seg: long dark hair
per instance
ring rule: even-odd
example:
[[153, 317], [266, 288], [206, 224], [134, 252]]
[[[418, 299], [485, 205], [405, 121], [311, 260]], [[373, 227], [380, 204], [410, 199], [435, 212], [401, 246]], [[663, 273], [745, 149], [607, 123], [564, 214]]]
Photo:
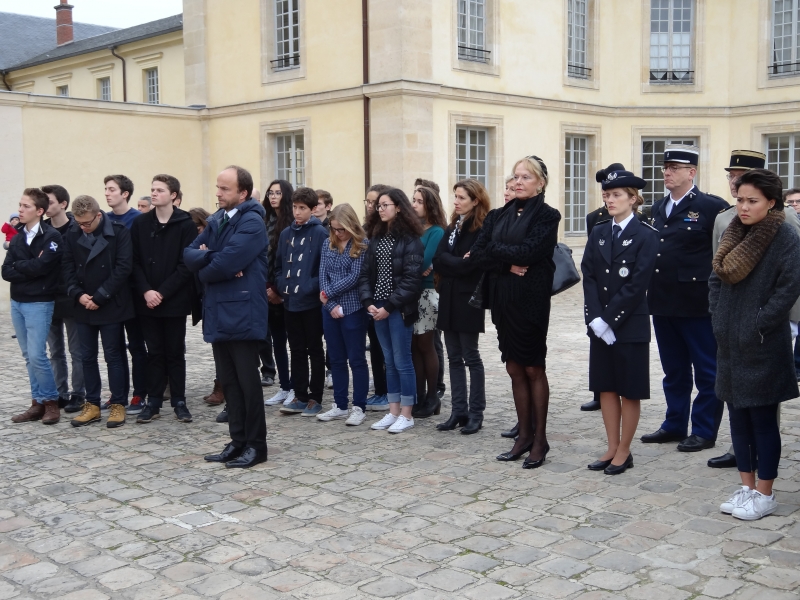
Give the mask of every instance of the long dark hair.
[[[291, 201], [294, 191], [293, 187], [287, 180], [277, 179], [271, 182], [268, 186], [262, 204], [266, 212], [265, 222], [269, 222], [273, 216], [276, 216], [276, 223], [272, 233], [272, 237], [269, 241], [271, 248], [275, 248], [281, 232], [290, 225], [293, 219], [292, 203]], [[269, 201], [269, 191], [274, 184], [279, 184], [282, 193], [280, 205], [280, 212], [276, 213]]]
[[444, 209], [438, 193], [432, 188], [424, 186], [420, 186], [415, 190], [414, 195], [419, 192], [422, 196], [425, 209], [425, 220], [430, 226], [439, 225], [443, 229], [447, 229], [447, 222]]
[[[372, 216], [378, 220], [371, 230], [373, 237], [381, 237], [389, 233], [398, 239], [406, 235], [418, 238], [422, 236], [423, 230], [418, 218], [407, 196], [402, 190], [396, 188], [392, 188], [380, 194], [378, 201], [379, 205], [381, 198], [386, 197], [397, 207], [397, 213], [395, 217], [392, 221], [387, 223], [380, 219], [379, 212], [376, 209]], [[372, 223], [373, 218], [369, 219]]]

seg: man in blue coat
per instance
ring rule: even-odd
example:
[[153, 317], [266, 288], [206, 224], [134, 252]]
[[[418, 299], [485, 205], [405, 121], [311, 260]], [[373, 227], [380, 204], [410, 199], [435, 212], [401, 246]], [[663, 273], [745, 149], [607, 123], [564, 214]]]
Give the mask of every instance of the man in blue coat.
[[251, 173], [240, 167], [230, 166], [217, 176], [217, 197], [220, 209], [208, 221], [208, 226], [184, 252], [184, 262], [190, 270], [196, 273], [204, 288], [203, 309], [203, 340], [211, 343], [219, 376], [227, 403], [231, 442], [218, 454], [206, 456], [205, 461], [224, 462], [228, 468], [248, 468], [267, 460], [266, 429], [262, 387], [259, 369], [259, 344], [267, 336], [266, 247], [268, 242], [264, 220], [265, 211], [259, 203], [251, 199], [253, 184]]

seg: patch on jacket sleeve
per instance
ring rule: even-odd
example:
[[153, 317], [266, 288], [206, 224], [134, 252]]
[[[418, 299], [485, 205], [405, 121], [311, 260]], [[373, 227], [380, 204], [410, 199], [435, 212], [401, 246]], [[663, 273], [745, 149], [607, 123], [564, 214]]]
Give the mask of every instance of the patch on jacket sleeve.
[[51, 241], [49, 245], [49, 247], [51, 251], [56, 252], [58, 248], [58, 244], [56, 242], [52, 241]]

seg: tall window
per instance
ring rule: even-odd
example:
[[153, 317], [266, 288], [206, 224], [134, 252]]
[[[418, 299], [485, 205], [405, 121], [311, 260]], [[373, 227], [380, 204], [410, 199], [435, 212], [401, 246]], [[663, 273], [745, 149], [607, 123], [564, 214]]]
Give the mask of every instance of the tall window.
[[650, 138], [642, 140], [642, 178], [648, 182], [647, 186], [642, 192], [645, 206], [652, 206], [653, 202], [662, 198], [666, 195], [661, 167], [663, 163], [663, 157], [666, 146], [672, 144], [697, 145], [698, 141], [694, 138], [671, 139], [667, 138]]
[[107, 101], [111, 101], [111, 82], [110, 77], [105, 77], [97, 80], [98, 93], [97, 96], [99, 100]]
[[294, 132], [292, 133], [280, 134], [276, 136], [276, 170], [278, 179], [284, 179], [290, 182], [295, 188], [305, 184], [304, 143], [304, 136], [303, 132]]
[[669, 83], [693, 83], [694, 73], [692, 63], [693, 0], [651, 0], [650, 70], [650, 81]]
[[298, 67], [300, 63], [299, 8], [299, 0], [274, 0], [275, 4], [276, 34], [276, 58], [271, 62], [273, 69], [278, 70]]
[[487, 187], [488, 159], [488, 133], [486, 129], [480, 129], [465, 127], [458, 127], [457, 132], [456, 148], [457, 168], [457, 176], [459, 180], [470, 178], [480, 181], [483, 185]]
[[567, 44], [568, 55], [567, 60], [569, 77], [588, 78], [591, 74], [591, 70], [587, 65], [587, 0], [568, 0]]
[[490, 51], [485, 49], [486, 39], [485, 31], [486, 25], [486, 0], [458, 0], [458, 55], [459, 59], [481, 62], [488, 62]]
[[69, 86], [67, 85], [62, 85], [64, 86], [59, 86], [56, 88], [57, 94], [58, 96], [65, 97], [69, 97]]
[[587, 212], [587, 200], [588, 138], [583, 136], [567, 136], [565, 140], [565, 196], [564, 213], [565, 233], [586, 233], [585, 220]]
[[769, 75], [796, 74], [800, 73], [800, 0], [773, 0], [772, 5], [772, 61], [769, 67]]
[[767, 140], [767, 162], [766, 167], [779, 175], [782, 179], [784, 188], [793, 188], [800, 187], [800, 133], [769, 136]]
[[158, 67], [144, 70], [145, 80], [145, 102], [152, 104], [160, 104], [160, 95], [159, 76]]

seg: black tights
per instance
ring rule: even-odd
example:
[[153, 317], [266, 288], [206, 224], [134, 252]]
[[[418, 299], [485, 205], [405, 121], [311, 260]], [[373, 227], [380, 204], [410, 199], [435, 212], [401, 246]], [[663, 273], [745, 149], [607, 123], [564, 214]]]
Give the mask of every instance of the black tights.
[[435, 398], [437, 394], [439, 362], [434, 343], [435, 330], [421, 334], [413, 334], [412, 339], [412, 360], [416, 374], [417, 402], [421, 401], [426, 395]]
[[546, 424], [549, 401], [549, 384], [544, 367], [532, 366], [523, 366], [509, 359], [506, 364], [506, 369], [512, 380], [512, 390], [519, 423], [519, 436], [512, 450], [513, 453], [520, 453], [524, 448], [533, 443], [530, 455], [533, 459], [540, 459], [544, 454], [547, 446], [546, 431]]

